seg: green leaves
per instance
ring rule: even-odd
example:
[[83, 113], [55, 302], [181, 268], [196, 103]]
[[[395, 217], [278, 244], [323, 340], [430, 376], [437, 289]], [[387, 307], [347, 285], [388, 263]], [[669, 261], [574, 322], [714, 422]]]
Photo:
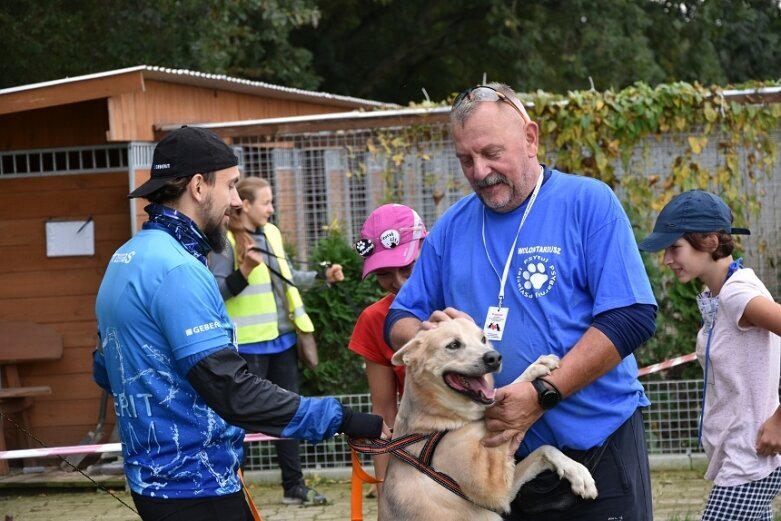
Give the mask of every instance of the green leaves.
[[363, 261], [353, 250], [338, 230], [332, 228], [329, 236], [317, 244], [311, 256], [313, 263], [325, 260], [342, 265], [345, 277], [343, 282], [311, 290], [303, 293], [306, 310], [314, 322], [320, 362], [319, 366], [313, 371], [308, 369], [303, 370], [305, 376], [302, 380], [302, 395], [347, 394], [368, 392], [368, 386], [363, 366], [363, 359], [347, 348], [355, 323], [361, 311], [368, 305], [381, 298], [384, 294], [372, 277], [366, 280], [361, 280]]
[[97, 2], [90, 0], [8, 0], [0, 3], [0, 40], [5, 48], [15, 49], [0, 61], [0, 87], [10, 86], [138, 65], [154, 65], [236, 76], [313, 89], [321, 82], [313, 71], [311, 51], [292, 44], [290, 34], [296, 28], [316, 25], [321, 17], [315, 0], [108, 0]]

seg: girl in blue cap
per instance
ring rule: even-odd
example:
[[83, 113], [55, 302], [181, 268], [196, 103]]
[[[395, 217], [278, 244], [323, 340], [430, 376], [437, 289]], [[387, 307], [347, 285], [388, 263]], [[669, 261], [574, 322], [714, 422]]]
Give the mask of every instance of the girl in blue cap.
[[709, 460], [705, 478], [714, 482], [701, 520], [773, 520], [771, 503], [781, 487], [781, 413], [778, 394], [781, 355], [781, 308], [752, 269], [742, 268], [741, 259], [733, 260], [733, 234], [749, 234], [748, 229], [732, 228], [732, 213], [724, 202], [715, 194], [695, 190], [678, 195], [662, 209], [652, 233], [638, 245], [641, 251], [664, 251], [664, 262], [682, 283], [697, 279], [707, 287], [697, 298], [704, 322], [697, 336], [696, 349], [698, 359], [705, 370], [702, 415], [700, 425], [702, 442]]

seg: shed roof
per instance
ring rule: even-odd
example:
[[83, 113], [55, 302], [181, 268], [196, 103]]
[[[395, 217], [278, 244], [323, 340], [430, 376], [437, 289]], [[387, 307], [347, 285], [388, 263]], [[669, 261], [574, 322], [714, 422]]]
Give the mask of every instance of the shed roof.
[[107, 97], [125, 92], [144, 89], [144, 80], [154, 80], [223, 90], [280, 99], [302, 101], [351, 109], [371, 109], [390, 105], [382, 102], [321, 92], [310, 91], [224, 75], [205, 73], [195, 71], [144, 65], [50, 81], [0, 89], [0, 114], [4, 114], [90, 100]]

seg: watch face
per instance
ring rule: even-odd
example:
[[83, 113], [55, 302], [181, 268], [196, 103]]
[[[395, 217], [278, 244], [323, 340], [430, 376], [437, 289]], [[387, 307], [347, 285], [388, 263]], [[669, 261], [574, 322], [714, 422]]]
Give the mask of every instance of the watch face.
[[560, 399], [558, 393], [552, 390], [546, 390], [540, 397], [542, 407], [545, 409], [551, 408], [556, 405], [557, 405]]
[[538, 393], [540, 406], [545, 410], [549, 409], [555, 406], [560, 402], [561, 398], [557, 391], [549, 388], [539, 379], [532, 382], [535, 389]]

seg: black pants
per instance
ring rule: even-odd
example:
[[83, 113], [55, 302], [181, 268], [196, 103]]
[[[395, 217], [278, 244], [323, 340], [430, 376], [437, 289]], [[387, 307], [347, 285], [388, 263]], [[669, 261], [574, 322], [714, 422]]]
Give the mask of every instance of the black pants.
[[245, 499], [244, 492], [240, 492], [224, 496], [217, 496], [189, 499], [167, 499], [144, 496], [132, 493], [132, 497], [139, 514], [143, 521], [253, 521], [253, 515]]
[[607, 449], [593, 473], [598, 493], [597, 500], [589, 501], [580, 499], [572, 508], [565, 511], [552, 511], [526, 516], [519, 513], [514, 501], [512, 512], [503, 518], [508, 521], [604, 521], [608, 520], [625, 521], [653, 521], [650, 472], [644, 428], [641, 410], [639, 408], [610, 438]]
[[[299, 381], [297, 352], [295, 346], [280, 353], [268, 355], [258, 355], [244, 354], [240, 355], [247, 361], [249, 371], [289, 391], [299, 393]], [[299, 484], [304, 483], [301, 467], [299, 440], [281, 440], [275, 442], [279, 466], [281, 471], [283, 489], [287, 491]]]

